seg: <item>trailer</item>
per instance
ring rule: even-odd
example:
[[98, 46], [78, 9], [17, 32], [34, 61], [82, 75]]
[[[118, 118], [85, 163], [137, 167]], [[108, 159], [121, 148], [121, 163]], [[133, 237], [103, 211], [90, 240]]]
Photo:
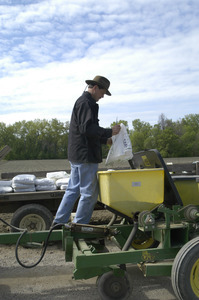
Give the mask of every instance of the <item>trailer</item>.
[[[20, 261], [17, 250], [20, 245], [36, 243], [44, 243], [43, 257], [49, 241], [62, 241], [66, 262], [73, 262], [74, 266], [73, 275], [74, 280], [91, 278], [97, 276], [97, 288], [101, 299], [128, 299], [132, 293], [133, 284], [128, 275], [128, 265], [135, 264], [139, 266], [145, 276], [171, 276], [172, 287], [177, 298], [182, 300], [199, 299], [199, 187], [198, 177], [194, 182], [194, 196], [191, 188], [189, 192], [190, 200], [184, 205], [183, 200], [161, 156], [156, 149], [135, 153], [130, 163], [132, 169], [128, 170], [104, 171], [99, 171], [98, 174], [100, 191], [99, 202], [103, 208], [112, 211], [113, 217], [109, 224], [97, 226], [71, 223], [62, 225], [62, 229], [56, 230], [56, 226], [49, 231], [31, 232], [0, 234], [0, 244], [7, 244], [16, 243], [16, 257], [21, 265], [28, 268], [35, 267], [41, 260], [29, 266]], [[110, 249], [110, 245], [114, 247], [114, 251]], [[116, 222], [120, 216], [120, 223]]]
[[0, 194], [0, 209], [1, 213], [13, 213], [11, 223], [14, 227], [26, 228], [30, 230], [40, 231], [49, 229], [52, 223], [54, 215], [58, 207], [65, 192], [64, 190], [54, 190], [52, 191], [46, 191], [28, 192], [12, 193]]
[[[33, 230], [38, 231], [45, 230], [49, 229], [52, 223], [53, 217], [58, 207], [65, 192], [64, 190], [55, 190], [51, 191], [43, 191], [12, 193], [6, 193], [0, 194], [0, 213], [13, 213], [11, 223], [14, 227], [25, 228], [29, 230]], [[11, 148], [7, 145], [0, 150], [0, 161], [10, 152]]]

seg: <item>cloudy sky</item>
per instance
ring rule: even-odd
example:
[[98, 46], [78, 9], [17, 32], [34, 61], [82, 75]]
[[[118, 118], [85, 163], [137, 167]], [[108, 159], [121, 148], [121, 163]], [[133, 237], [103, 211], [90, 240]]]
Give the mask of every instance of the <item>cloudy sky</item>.
[[152, 125], [157, 124], [160, 114], [164, 113], [167, 118], [176, 121], [188, 114], [199, 113], [199, 0], [97, 0], [0, 0], [0, 121], [9, 124], [22, 120], [49, 119], [56, 118], [61, 121], [70, 121], [70, 115], [74, 102], [82, 93], [86, 86], [85, 79], [92, 79], [97, 75], [103, 75], [111, 81], [110, 89], [112, 96], [106, 96], [99, 101], [100, 108], [99, 117], [101, 126], [109, 126], [116, 118], [128, 121], [129, 127], [132, 128], [132, 121], [137, 118]]

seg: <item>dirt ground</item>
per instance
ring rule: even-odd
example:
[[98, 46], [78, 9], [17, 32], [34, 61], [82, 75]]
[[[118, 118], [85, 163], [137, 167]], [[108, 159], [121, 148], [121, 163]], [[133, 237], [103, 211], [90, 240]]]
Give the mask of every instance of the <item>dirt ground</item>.
[[[72, 280], [73, 268], [74, 268], [73, 263], [66, 263], [61, 241], [47, 247], [47, 251], [43, 259], [39, 265], [34, 268], [28, 269], [21, 267], [18, 263], [15, 257], [15, 245], [0, 245], [0, 300], [55, 300], [98, 300], [100, 299], [96, 285], [96, 278], [92, 278], [87, 280]], [[132, 281], [133, 291], [130, 300], [176, 300], [172, 289], [170, 277], [155, 277], [145, 278], [137, 266], [131, 264], [127, 270]], [[31, 264], [36, 262], [40, 256], [42, 250], [20, 248], [19, 255], [25, 264]], [[0, 222], [0, 232], [8, 232], [9, 228]], [[9, 214], [0, 214], [0, 217], [9, 222], [11, 215]]]

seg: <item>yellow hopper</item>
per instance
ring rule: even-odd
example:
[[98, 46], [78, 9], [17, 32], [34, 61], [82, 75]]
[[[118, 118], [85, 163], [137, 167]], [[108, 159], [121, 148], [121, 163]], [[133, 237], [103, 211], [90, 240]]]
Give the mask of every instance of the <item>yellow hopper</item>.
[[167, 207], [171, 207], [176, 204], [183, 205], [182, 201], [176, 187], [160, 154], [155, 148], [150, 150], [137, 152], [129, 162], [132, 169], [126, 170], [116, 170], [100, 171], [98, 172], [99, 186], [99, 202], [106, 206], [106, 208], [118, 214], [133, 218], [135, 213], [144, 211], [145, 210], [152, 210], [158, 205], [163, 204]]
[[113, 209], [127, 216], [132, 217], [136, 212], [140, 212], [144, 210], [151, 210], [164, 201], [164, 169], [144, 169], [142, 170], [126, 170], [108, 171], [104, 171], [98, 172], [98, 176], [100, 189], [100, 201], [104, 204]]

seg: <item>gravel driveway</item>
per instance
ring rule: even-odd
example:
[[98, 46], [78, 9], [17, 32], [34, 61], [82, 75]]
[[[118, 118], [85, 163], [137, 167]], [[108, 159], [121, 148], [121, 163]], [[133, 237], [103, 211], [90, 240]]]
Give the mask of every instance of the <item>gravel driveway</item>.
[[[15, 258], [14, 250], [15, 246], [6, 246], [0, 245], [0, 255], [1, 259], [0, 266], [0, 299], [3, 300], [58, 300], [89, 300], [100, 300], [96, 285], [96, 277], [88, 280], [80, 280], [76, 281], [72, 279], [73, 265], [72, 263], [66, 263], [64, 257], [64, 253], [62, 249], [62, 245], [59, 243], [49, 247], [43, 260], [38, 266], [32, 269], [25, 269], [18, 265]], [[166, 277], [155, 277], [145, 278], [137, 266], [131, 266], [127, 268], [133, 283], [133, 292], [129, 300], [150, 300], [172, 300], [176, 299], [172, 290], [170, 278]], [[38, 255], [37, 250], [25, 249], [20, 255], [23, 257], [27, 257], [27, 263], [33, 262]]]

